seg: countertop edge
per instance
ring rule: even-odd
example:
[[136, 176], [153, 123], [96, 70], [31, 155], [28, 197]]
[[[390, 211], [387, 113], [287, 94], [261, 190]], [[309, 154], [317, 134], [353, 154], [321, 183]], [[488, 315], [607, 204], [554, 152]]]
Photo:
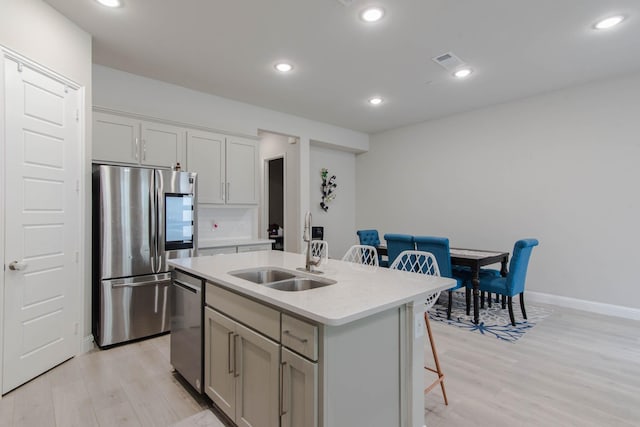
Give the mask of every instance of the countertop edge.
[[329, 318], [277, 299], [265, 294], [253, 291], [249, 285], [242, 286], [228, 282], [219, 277], [214, 277], [197, 270], [169, 260], [169, 264], [175, 268], [203, 278], [233, 292], [290, 312], [305, 318], [327, 326], [341, 326], [393, 308], [402, 306], [413, 301], [424, 299], [435, 292], [442, 291], [449, 289], [456, 284], [455, 280], [443, 277], [441, 278], [448, 280], [450, 284], [444, 284], [435, 289], [431, 289], [427, 291], [421, 291], [405, 297], [393, 300], [386, 304], [381, 304], [372, 308], [359, 311], [353, 314], [336, 318]]

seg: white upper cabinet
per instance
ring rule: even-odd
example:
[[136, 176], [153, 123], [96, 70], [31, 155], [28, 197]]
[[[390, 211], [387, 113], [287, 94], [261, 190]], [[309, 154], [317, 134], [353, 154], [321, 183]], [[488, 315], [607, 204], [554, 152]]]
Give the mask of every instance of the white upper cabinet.
[[139, 120], [97, 112], [93, 111], [93, 160], [106, 161], [121, 163], [139, 164]]
[[185, 136], [185, 130], [181, 128], [158, 123], [144, 121], [129, 117], [93, 111], [93, 157], [94, 161], [169, 168], [182, 160], [182, 154]]
[[226, 146], [226, 173], [227, 185], [226, 202], [234, 204], [254, 204], [258, 203], [258, 159], [259, 157], [257, 141], [244, 138], [234, 137], [227, 137]]
[[167, 125], [141, 121], [140, 164], [145, 166], [170, 167], [181, 161], [181, 152], [184, 145], [185, 133], [185, 129]]
[[219, 134], [201, 131], [187, 131], [187, 170], [198, 173], [198, 202], [205, 204], [228, 204], [249, 205], [258, 203], [258, 145], [257, 141], [245, 138], [228, 136]]
[[187, 131], [187, 159], [186, 170], [197, 173], [198, 191], [198, 203], [203, 204], [224, 204], [225, 200], [224, 196], [226, 191], [225, 172], [225, 136], [208, 132], [192, 131]]

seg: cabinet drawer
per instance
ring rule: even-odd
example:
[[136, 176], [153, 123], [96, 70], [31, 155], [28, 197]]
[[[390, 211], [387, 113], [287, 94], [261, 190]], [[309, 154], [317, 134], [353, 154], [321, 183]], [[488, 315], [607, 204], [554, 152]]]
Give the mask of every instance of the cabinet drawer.
[[226, 290], [212, 283], [207, 282], [206, 287], [206, 304], [236, 320], [254, 329], [278, 342], [280, 337], [280, 314], [278, 311], [249, 299]]
[[314, 325], [290, 316], [286, 314], [282, 314], [282, 332], [281, 339], [282, 345], [287, 347], [308, 358], [314, 361], [318, 361], [318, 352], [317, 348], [318, 336], [318, 327]]
[[201, 256], [205, 256], [221, 254], [229, 254], [236, 253], [236, 249], [235, 245], [230, 247], [223, 247], [213, 248], [199, 249], [198, 251], [198, 255]]
[[238, 249], [238, 253], [246, 252], [259, 251], [264, 251], [272, 249], [270, 244], [262, 244], [260, 245], [248, 245], [238, 246], [237, 251]]

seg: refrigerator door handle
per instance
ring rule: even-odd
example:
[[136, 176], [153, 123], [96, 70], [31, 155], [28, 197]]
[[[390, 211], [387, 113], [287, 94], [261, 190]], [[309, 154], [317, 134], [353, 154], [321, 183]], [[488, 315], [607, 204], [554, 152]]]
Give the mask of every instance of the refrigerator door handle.
[[151, 267], [153, 273], [158, 273], [160, 265], [156, 262], [158, 250], [157, 247], [157, 225], [156, 221], [157, 217], [157, 192], [155, 189], [155, 174], [151, 174], [151, 183], [149, 191], [150, 204], [149, 227], [149, 241], [150, 247]]

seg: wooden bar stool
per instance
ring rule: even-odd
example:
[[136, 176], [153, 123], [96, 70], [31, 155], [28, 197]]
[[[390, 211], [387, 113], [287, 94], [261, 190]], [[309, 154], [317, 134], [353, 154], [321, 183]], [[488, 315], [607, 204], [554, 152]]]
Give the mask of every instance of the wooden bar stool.
[[[432, 253], [422, 251], [408, 250], [400, 253], [389, 268], [394, 269], [437, 276], [441, 276], [436, 259]], [[430, 367], [424, 366], [425, 369], [437, 374], [438, 378], [424, 390], [425, 394], [429, 392], [439, 384], [440, 384], [445, 404], [448, 405], [448, 401], [444, 383], [444, 374], [440, 365], [437, 353], [427, 310], [433, 306], [440, 296], [440, 290], [427, 298], [424, 317], [430, 344], [432, 351], [435, 364], [435, 369]]]

